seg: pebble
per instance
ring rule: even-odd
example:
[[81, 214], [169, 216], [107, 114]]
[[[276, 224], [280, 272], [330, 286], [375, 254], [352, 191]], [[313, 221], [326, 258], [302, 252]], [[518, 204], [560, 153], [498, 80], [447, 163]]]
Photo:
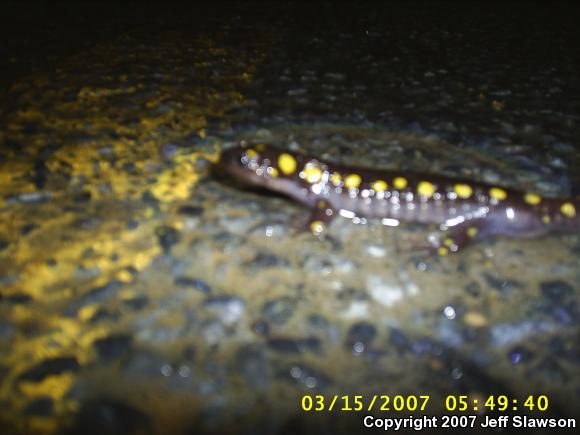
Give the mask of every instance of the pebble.
[[311, 338], [298, 339], [286, 338], [271, 338], [266, 342], [269, 348], [276, 352], [283, 353], [293, 353], [316, 352], [320, 351], [320, 339], [313, 337]]
[[487, 326], [488, 320], [486, 316], [481, 313], [472, 311], [466, 313], [463, 317], [465, 324], [469, 326], [478, 328], [482, 327]]
[[399, 353], [403, 353], [410, 349], [410, 345], [411, 343], [409, 339], [403, 331], [397, 328], [393, 327], [390, 329], [389, 340], [390, 344], [396, 348]]
[[564, 281], [560, 280], [555, 280], [553, 281], [548, 281], [540, 283], [540, 288], [544, 296], [554, 301], [561, 301], [565, 299], [574, 295], [575, 289], [568, 283]]
[[366, 248], [366, 252], [371, 256], [377, 258], [384, 258], [386, 255], [386, 248], [382, 245], [372, 244], [374, 245], [368, 245]]
[[511, 363], [515, 365], [517, 364], [529, 362], [533, 357], [534, 353], [523, 347], [517, 346], [508, 352], [508, 357]]
[[368, 292], [374, 300], [385, 306], [391, 306], [403, 299], [404, 295], [403, 290], [394, 281], [377, 275], [368, 275], [366, 282], [366, 287]]
[[216, 314], [223, 323], [230, 326], [240, 320], [244, 313], [245, 309], [245, 301], [239, 297], [225, 296], [219, 296], [217, 297], [209, 298], [203, 304], [206, 309]]
[[124, 283], [116, 280], [113, 280], [103, 286], [95, 287], [77, 299], [72, 301], [65, 311], [68, 316], [75, 316], [79, 309], [87, 305], [101, 303], [113, 297], [117, 294], [119, 289], [123, 287]]
[[173, 245], [175, 245], [180, 239], [180, 235], [179, 231], [170, 226], [164, 225], [156, 228], [155, 233], [158, 239], [158, 242], [163, 249], [164, 253], [168, 253]]
[[296, 304], [294, 300], [288, 297], [281, 297], [281, 298], [264, 303], [261, 310], [262, 314], [265, 318], [271, 322], [279, 325], [283, 324], [290, 318], [291, 318], [294, 312]]
[[[255, 256], [253, 260], [245, 264], [246, 266], [262, 268], [267, 268], [272, 267], [277, 265], [281, 262], [279, 258], [274, 255], [260, 252]], [[286, 264], [288, 262], [284, 261]]]
[[194, 206], [190, 205], [186, 205], [180, 207], [177, 212], [178, 214], [183, 215], [190, 217], [198, 217], [202, 215], [204, 210], [202, 207]]
[[553, 333], [556, 327], [552, 322], [529, 320], [525, 320], [521, 322], [512, 324], [508, 323], [503, 323], [491, 326], [490, 329], [492, 343], [496, 346], [501, 347], [522, 342], [527, 339], [530, 335], [543, 335]]
[[5, 199], [8, 204], [16, 202], [31, 203], [48, 201], [51, 197], [50, 193], [42, 192], [31, 192], [27, 193], [8, 195]]
[[260, 319], [255, 322], [252, 326], [253, 331], [257, 334], [260, 335], [268, 335], [270, 331], [270, 326], [268, 322], [264, 320]]
[[265, 390], [270, 384], [270, 379], [269, 375], [270, 367], [266, 350], [261, 344], [249, 344], [241, 347], [238, 350], [236, 354], [236, 365], [249, 387], [255, 390]]
[[177, 276], [174, 281], [177, 286], [194, 288], [204, 294], [209, 294], [212, 290], [209, 284], [202, 280], [195, 278], [184, 276]]
[[147, 306], [149, 302], [149, 298], [146, 296], [139, 296], [129, 299], [127, 299], [123, 301], [125, 305], [133, 309], [138, 311], [141, 310]]
[[484, 272], [483, 276], [488, 285], [493, 288], [501, 292], [505, 292], [516, 289], [521, 289], [525, 287], [521, 282], [514, 280], [498, 278], [488, 272]]
[[353, 350], [357, 353], [361, 353], [375, 337], [377, 335], [377, 331], [375, 326], [365, 321], [361, 321], [352, 325], [347, 335], [346, 342], [347, 348]]
[[46, 359], [27, 370], [18, 377], [19, 382], [20, 381], [40, 382], [49, 376], [58, 375], [65, 372], [76, 372], [80, 369], [80, 365], [78, 361], [75, 357], [56, 357]]
[[118, 358], [130, 352], [133, 344], [133, 337], [125, 334], [119, 334], [117, 335], [111, 335], [107, 337], [96, 340], [93, 342], [93, 346], [97, 352], [98, 356], [101, 361], [110, 361]]

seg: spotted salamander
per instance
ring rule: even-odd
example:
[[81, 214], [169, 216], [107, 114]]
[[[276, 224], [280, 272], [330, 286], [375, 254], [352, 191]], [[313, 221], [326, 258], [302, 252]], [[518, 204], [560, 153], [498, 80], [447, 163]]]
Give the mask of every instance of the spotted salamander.
[[365, 223], [367, 218], [379, 218], [385, 226], [398, 226], [401, 221], [438, 224], [442, 231], [449, 230], [445, 237], [429, 239], [428, 247], [440, 255], [458, 251], [471, 241], [493, 235], [504, 235], [522, 237], [533, 237], [553, 231], [579, 232], [580, 219], [577, 213], [580, 207], [580, 198], [568, 199], [545, 198], [536, 193], [519, 191], [498, 186], [443, 177], [404, 172], [390, 172], [366, 168], [350, 167], [323, 161], [318, 157], [292, 152], [267, 145], [242, 143], [240, 146], [224, 151], [216, 165], [219, 170], [241, 181], [284, 194], [313, 209], [309, 227], [315, 235], [321, 234], [332, 219], [338, 215], [349, 218], [358, 223]]

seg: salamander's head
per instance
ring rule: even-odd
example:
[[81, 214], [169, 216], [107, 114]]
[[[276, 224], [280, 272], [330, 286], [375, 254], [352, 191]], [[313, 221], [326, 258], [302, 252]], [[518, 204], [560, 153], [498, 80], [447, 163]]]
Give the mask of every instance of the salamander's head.
[[298, 160], [301, 157], [296, 155], [268, 145], [260, 144], [242, 144], [242, 145], [226, 150], [222, 153], [219, 160], [214, 166], [217, 171], [249, 184], [260, 186], [276, 191], [284, 193], [288, 193], [288, 182], [295, 174], [299, 166]]

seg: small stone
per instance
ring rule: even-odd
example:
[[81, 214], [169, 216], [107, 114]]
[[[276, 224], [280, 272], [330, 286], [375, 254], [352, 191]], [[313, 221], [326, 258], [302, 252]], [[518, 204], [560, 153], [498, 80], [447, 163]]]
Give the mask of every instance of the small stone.
[[478, 312], [470, 311], [465, 314], [463, 318], [464, 322], [469, 326], [478, 328], [486, 326], [488, 324], [488, 320], [486, 316]]
[[243, 316], [245, 309], [245, 302], [242, 298], [227, 296], [220, 296], [208, 299], [204, 303], [204, 307], [210, 311], [214, 312], [224, 324], [229, 325], [236, 323]]
[[146, 307], [149, 302], [149, 301], [148, 297], [144, 296], [137, 296], [137, 297], [125, 300], [124, 299], [124, 304], [129, 307], [135, 310], [140, 310]]
[[255, 333], [261, 335], [268, 335], [270, 331], [270, 326], [268, 322], [264, 320], [258, 320], [253, 324], [252, 328]]
[[22, 202], [26, 203], [43, 202], [48, 200], [52, 197], [49, 193], [43, 192], [30, 192], [28, 193], [16, 194], [12, 195], [8, 195], [5, 199], [7, 203]]
[[258, 253], [252, 261], [246, 265], [253, 267], [266, 268], [275, 266], [279, 264], [280, 260], [276, 256], [269, 254], [262, 253]]
[[283, 324], [293, 315], [295, 308], [295, 301], [288, 297], [283, 297], [278, 299], [266, 302], [263, 306], [261, 310], [264, 317], [273, 323], [278, 324]]
[[386, 248], [382, 245], [377, 245], [373, 244], [366, 247], [366, 250], [369, 255], [376, 258], [384, 258], [386, 255]]
[[164, 225], [156, 228], [155, 233], [158, 239], [158, 243], [159, 243], [165, 253], [168, 253], [173, 245], [175, 245], [180, 239], [180, 234], [174, 227]]
[[481, 292], [481, 288], [480, 284], [476, 281], [472, 281], [465, 286], [465, 291], [470, 295], [474, 297], [480, 296]]
[[177, 153], [179, 149], [179, 145], [170, 143], [166, 144], [161, 147], [161, 155], [165, 158], [169, 159], [175, 156]]
[[175, 279], [175, 284], [182, 287], [190, 287], [200, 291], [205, 294], [209, 294], [212, 290], [210, 286], [205, 281], [195, 278], [184, 276], [180, 276]]
[[390, 331], [390, 335], [389, 340], [392, 345], [401, 353], [407, 351], [410, 347], [411, 344], [410, 341], [404, 333], [400, 329], [392, 327]]
[[570, 284], [562, 280], [555, 280], [553, 281], [547, 281], [540, 284], [540, 288], [543, 294], [548, 298], [555, 301], [560, 301], [564, 299], [573, 295], [575, 290]]
[[320, 348], [320, 340], [314, 337], [303, 339], [281, 338], [272, 338], [267, 341], [268, 347], [274, 351], [281, 353], [303, 353], [308, 351], [317, 352]]
[[182, 206], [177, 210], [178, 214], [183, 215], [190, 217], [198, 217], [203, 213], [204, 209], [201, 207], [186, 205], [187, 206]]
[[373, 340], [377, 333], [376, 327], [367, 322], [363, 321], [355, 324], [351, 327], [347, 335], [346, 344], [349, 349], [351, 349], [358, 343], [363, 344], [361, 345], [366, 346]]
[[387, 306], [392, 306], [401, 300], [404, 296], [403, 290], [395, 283], [388, 279], [375, 275], [371, 275], [367, 277], [367, 290], [371, 297], [381, 304]]
[[498, 278], [489, 273], [485, 272], [487, 273], [483, 273], [483, 277], [489, 286], [501, 292], [509, 291], [515, 289], [520, 289], [525, 286], [519, 281], [506, 279]]
[[269, 384], [269, 378], [268, 374], [270, 365], [268, 363], [267, 353], [263, 346], [258, 344], [243, 345], [237, 352], [236, 357], [236, 364], [241, 374], [243, 375], [246, 382], [252, 389], [263, 390], [267, 388]]
[[534, 354], [527, 349], [519, 346], [513, 349], [508, 353], [508, 357], [512, 364], [518, 364], [523, 362], [527, 362], [533, 358]]
[[39, 382], [49, 376], [56, 375], [66, 372], [76, 372], [80, 369], [80, 365], [75, 357], [57, 357], [46, 359], [23, 373], [19, 376], [18, 380], [22, 381]]
[[116, 359], [131, 351], [133, 340], [132, 336], [123, 334], [118, 335], [112, 335], [95, 341], [93, 345], [97, 352], [100, 359], [106, 361]]

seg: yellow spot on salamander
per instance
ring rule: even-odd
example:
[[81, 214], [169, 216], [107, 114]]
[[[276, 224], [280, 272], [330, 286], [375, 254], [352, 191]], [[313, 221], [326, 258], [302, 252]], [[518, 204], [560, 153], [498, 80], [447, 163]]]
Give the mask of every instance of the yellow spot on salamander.
[[332, 184], [336, 187], [340, 186], [342, 181], [342, 177], [341, 176], [338, 172], [335, 172], [330, 175], [330, 180]]
[[320, 181], [322, 177], [322, 171], [318, 165], [314, 163], [310, 162], [305, 166], [303, 171], [304, 177], [306, 181], [312, 184], [314, 184]]
[[314, 235], [320, 235], [325, 230], [325, 226], [323, 222], [318, 220], [316, 221], [311, 222], [310, 226], [311, 230]]
[[461, 183], [459, 183], [454, 185], [454, 191], [457, 195], [459, 198], [466, 199], [470, 197], [473, 193], [473, 189], [469, 185]]
[[438, 248], [437, 251], [440, 256], [444, 256], [448, 254], [449, 252], [448, 248], [442, 246]]
[[278, 166], [285, 175], [289, 175], [293, 174], [296, 170], [297, 163], [294, 157], [287, 153], [281, 153], [278, 159]]
[[503, 200], [506, 199], [507, 195], [506, 191], [502, 189], [497, 187], [492, 187], [489, 191], [490, 196], [495, 199], [499, 200]]
[[449, 247], [454, 244], [454, 243], [453, 239], [449, 238], [445, 238], [447, 239], [444, 239], [444, 245], [448, 247]]
[[406, 188], [408, 183], [406, 179], [403, 177], [397, 177], [393, 180], [393, 184], [396, 189], [401, 190]]
[[258, 152], [264, 152], [266, 149], [266, 145], [262, 143], [257, 143], [259, 144], [255, 144], [254, 147]]
[[567, 202], [563, 204], [562, 205], [560, 209], [562, 213], [566, 216], [570, 218], [572, 218], [576, 216], [576, 211], [575, 207], [571, 202]]
[[358, 188], [361, 182], [361, 177], [357, 174], [351, 174], [347, 176], [346, 176], [344, 180], [344, 186], [350, 189], [351, 188]]
[[475, 227], [469, 227], [467, 230], [467, 235], [471, 238], [475, 237], [477, 235], [478, 231], [479, 230]]
[[381, 192], [385, 191], [388, 187], [388, 185], [385, 181], [381, 180], [377, 180], [371, 185], [372, 189], [376, 192]]
[[551, 221], [551, 220], [550, 216], [546, 215], [545, 214], [542, 218], [542, 222], [546, 224], [550, 223]]
[[541, 198], [539, 195], [532, 193], [527, 193], [526, 195], [525, 193], [524, 200], [525, 202], [532, 205], [536, 205], [540, 203], [542, 199]]
[[267, 173], [272, 177], [278, 177], [279, 175], [279, 173], [277, 169], [273, 167], [268, 167], [267, 169]]
[[420, 181], [417, 187], [417, 193], [422, 196], [429, 198], [435, 193], [436, 189], [434, 185], [431, 183], [427, 181]]
[[257, 150], [251, 149], [249, 149], [245, 151], [245, 154], [248, 158], [253, 159], [257, 159], [259, 155], [256, 151]]

